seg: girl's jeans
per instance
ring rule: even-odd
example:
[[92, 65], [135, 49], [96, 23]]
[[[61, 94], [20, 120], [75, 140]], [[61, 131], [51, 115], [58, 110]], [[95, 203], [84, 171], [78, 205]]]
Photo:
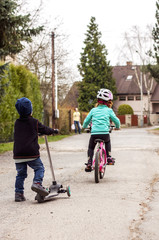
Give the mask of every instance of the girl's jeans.
[[15, 192], [23, 193], [24, 191], [24, 181], [26, 177], [27, 179], [27, 165], [33, 169], [34, 169], [34, 177], [33, 182], [39, 182], [41, 185], [43, 180], [44, 175], [44, 171], [45, 171], [43, 164], [40, 158], [37, 158], [37, 159], [30, 161], [19, 163], [14, 164], [16, 165], [17, 174], [15, 184]]

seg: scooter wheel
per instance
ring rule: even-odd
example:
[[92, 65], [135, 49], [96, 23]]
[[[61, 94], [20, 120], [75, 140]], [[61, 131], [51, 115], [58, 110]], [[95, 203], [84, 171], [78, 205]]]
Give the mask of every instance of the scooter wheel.
[[70, 185], [69, 187], [68, 185], [66, 189], [68, 197], [72, 196], [71, 195]]

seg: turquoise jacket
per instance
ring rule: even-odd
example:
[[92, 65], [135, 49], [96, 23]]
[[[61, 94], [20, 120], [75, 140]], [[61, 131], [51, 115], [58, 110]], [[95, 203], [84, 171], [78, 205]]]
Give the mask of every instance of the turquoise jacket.
[[113, 110], [105, 105], [99, 105], [98, 107], [91, 109], [91, 110], [85, 119], [83, 123], [83, 128], [86, 128], [90, 122], [92, 122], [91, 133], [91, 135], [100, 134], [109, 134], [110, 124], [110, 119], [113, 123], [114, 122], [116, 128], [120, 128], [120, 122], [119, 118], [117, 118]]

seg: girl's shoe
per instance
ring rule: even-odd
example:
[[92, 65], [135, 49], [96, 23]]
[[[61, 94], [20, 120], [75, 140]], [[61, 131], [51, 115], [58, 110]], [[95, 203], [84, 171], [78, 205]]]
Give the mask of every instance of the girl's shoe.
[[91, 172], [92, 170], [92, 166], [89, 164], [85, 164], [87, 165], [85, 169], [86, 172]]
[[107, 159], [107, 165], [114, 165], [115, 163], [115, 158], [109, 157]]
[[26, 198], [25, 198], [23, 193], [20, 193], [16, 192], [15, 195], [15, 202], [19, 202], [26, 201]]

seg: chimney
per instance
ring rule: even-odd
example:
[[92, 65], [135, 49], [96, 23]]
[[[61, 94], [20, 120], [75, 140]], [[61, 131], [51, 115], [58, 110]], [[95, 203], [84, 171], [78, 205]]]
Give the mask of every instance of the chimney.
[[126, 64], [127, 62], [127, 66], [132, 66], [132, 61], [127, 61]]

